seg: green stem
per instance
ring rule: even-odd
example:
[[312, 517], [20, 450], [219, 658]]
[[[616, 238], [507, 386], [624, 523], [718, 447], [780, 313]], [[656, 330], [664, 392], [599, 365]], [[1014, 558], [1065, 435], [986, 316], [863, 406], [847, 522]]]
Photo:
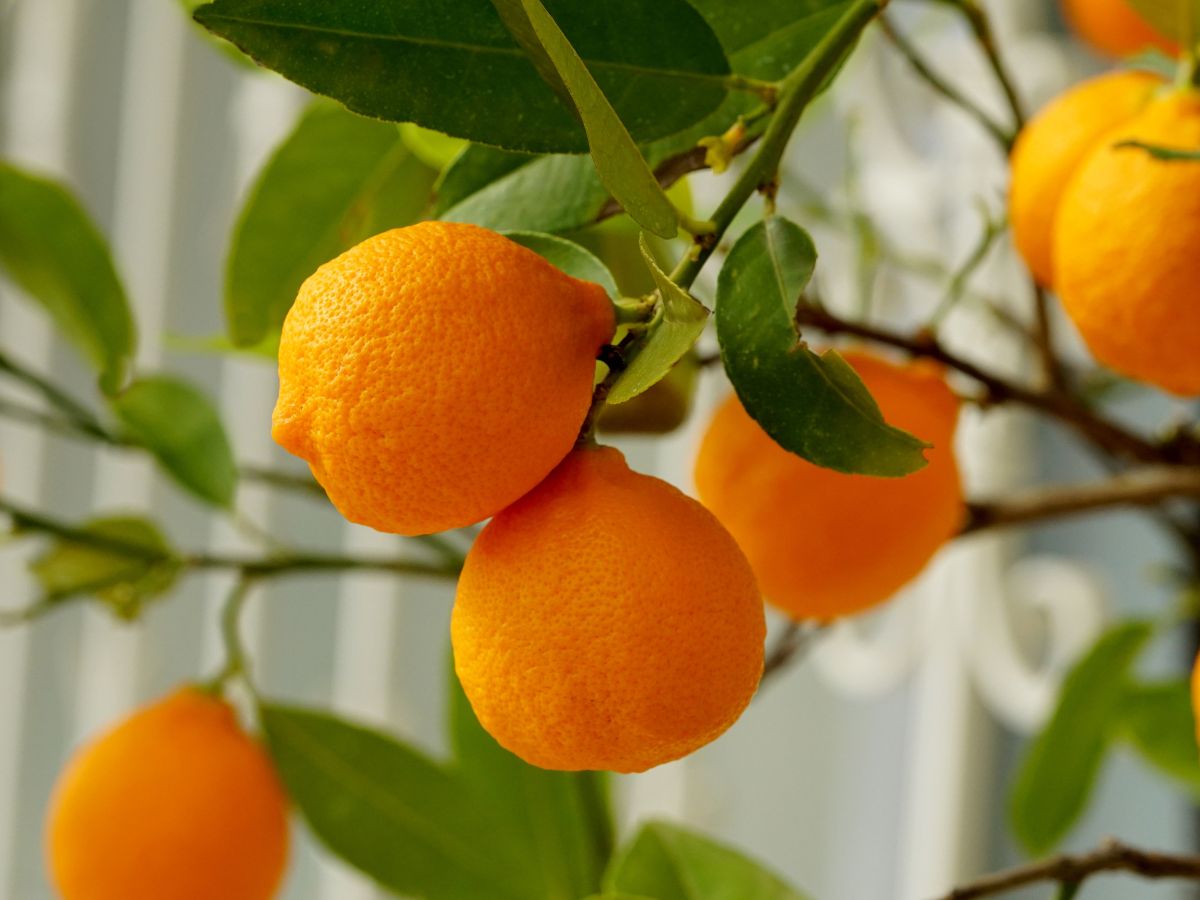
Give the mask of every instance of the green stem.
[[1016, 90], [1015, 82], [1000, 54], [989, 17], [981, 4], [976, 0], [941, 0], [957, 9], [965, 18], [986, 58], [1005, 97], [1013, 119], [1014, 131], [1019, 132], [1024, 126], [1027, 119], [1023, 104]]
[[781, 82], [776, 110], [763, 136], [759, 148], [712, 216], [713, 231], [697, 243], [695, 253], [688, 255], [672, 275], [672, 280], [686, 288], [692, 284], [739, 211], [760, 186], [772, 182], [786, 148], [803, 112], [825, 84], [826, 80], [854, 45], [862, 31], [886, 5], [889, 0], [854, 0], [805, 60]]
[[220, 629], [226, 655], [225, 663], [220, 671], [202, 687], [206, 690], [218, 695], [222, 693], [226, 684], [232, 679], [240, 677], [249, 689], [251, 693], [255, 693], [249, 670], [248, 658], [241, 642], [239, 629], [241, 613], [254, 585], [254, 578], [245, 575], [238, 579], [223, 605], [220, 618]]
[[63, 413], [80, 432], [107, 443], [117, 443], [118, 439], [108, 431], [96, 416], [85, 406], [41, 376], [17, 362], [11, 357], [0, 350], [0, 373], [6, 374], [16, 381], [32, 388]]

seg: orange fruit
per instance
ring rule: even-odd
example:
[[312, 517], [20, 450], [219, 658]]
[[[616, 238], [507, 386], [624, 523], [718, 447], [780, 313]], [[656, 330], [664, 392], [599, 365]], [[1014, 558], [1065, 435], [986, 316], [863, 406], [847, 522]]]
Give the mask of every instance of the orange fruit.
[[1062, 199], [1055, 231], [1055, 262], [1058, 292], [1065, 309], [1098, 361], [1126, 376], [1187, 397], [1200, 392], [1200, 162], [1157, 160], [1144, 150], [1116, 145], [1134, 139], [1151, 145], [1200, 151], [1200, 91], [1181, 91], [1156, 99], [1137, 117], [1099, 141], [1072, 178]]
[[695, 465], [695, 480], [700, 498], [733, 534], [750, 561], [767, 601], [797, 619], [829, 620], [862, 611], [886, 600], [924, 568], [936, 551], [954, 535], [964, 519], [964, 504], [953, 444], [959, 403], [936, 366], [922, 361], [900, 366], [858, 350], [844, 354], [871, 392], [888, 421], [933, 444], [926, 467], [908, 477], [893, 479], [844, 474], [816, 466], [778, 446], [731, 395], [718, 409], [701, 442]]
[[1178, 45], [1158, 32], [1125, 0], [1064, 0], [1064, 13], [1075, 32], [1086, 42], [1103, 53], [1115, 57], [1125, 57], [1153, 47], [1172, 55], [1178, 54]]
[[704, 507], [662, 480], [631, 471], [618, 450], [602, 447], [575, 450], [537, 488], [495, 517], [475, 540], [460, 577], [451, 625], [456, 670], [479, 721], [501, 745], [533, 765], [551, 769], [638, 772], [683, 756], [718, 737], [737, 719], [755, 692], [763, 668], [764, 610], [750, 567], [731, 536]]
[[46, 857], [53, 882], [63, 900], [267, 900], [275, 895], [284, 870], [288, 845], [285, 799], [265, 752], [239, 728], [233, 711], [224, 701], [193, 688], [183, 688], [144, 708], [77, 753], [57, 782], [48, 817]]
[[351, 521], [401, 535], [429, 533], [472, 524], [494, 514], [538, 484], [571, 449], [590, 406], [597, 353], [614, 332], [614, 309], [601, 286], [571, 278], [529, 250], [492, 231], [466, 224], [426, 222], [376, 235], [325, 264], [306, 280], [284, 324], [279, 351], [280, 392], [273, 419], [273, 436], [284, 448], [305, 459], [337, 508]]
[[1016, 246], [1038, 282], [1046, 286], [1053, 285], [1053, 228], [1063, 190], [1081, 161], [1107, 132], [1129, 120], [1150, 102], [1153, 92], [1164, 83], [1154, 75], [1130, 70], [1111, 73], [1084, 82], [1060, 95], [1027, 124], [1018, 137], [1011, 158], [1010, 220]]

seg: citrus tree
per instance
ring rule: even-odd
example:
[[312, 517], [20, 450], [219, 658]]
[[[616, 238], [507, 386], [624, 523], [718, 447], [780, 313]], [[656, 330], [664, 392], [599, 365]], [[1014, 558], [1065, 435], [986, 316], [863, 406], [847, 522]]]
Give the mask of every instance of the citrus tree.
[[[1200, 394], [1200, 6], [1192, 0], [1114, 0], [1065, 4], [1076, 30], [1106, 54], [1150, 53], [1068, 91], [1030, 120], [978, 0], [925, 0], [959, 15], [1009, 107], [1002, 118], [976, 104], [900, 25], [885, 0], [611, 0], [603, 4], [564, 0], [216, 0], [187, 10], [234, 59], [274, 70], [315, 95], [257, 177], [229, 241], [223, 349], [277, 361], [281, 392], [269, 427], [278, 444], [309, 464], [311, 479], [238, 465], [211, 400], [184, 379], [132, 367], [138, 329], [104, 238], [63, 185], [0, 163], [0, 266], [95, 370], [96, 394], [79, 398], [0, 347], [0, 374], [37, 402], [0, 401], [1, 415], [84, 440], [145, 453], [213, 516], [235, 516], [238, 483], [250, 479], [328, 499], [348, 520], [405, 537], [402, 556], [362, 557], [294, 550], [266, 540], [259, 556], [226, 556], [176, 547], [151, 518], [113, 514], [81, 522], [0, 499], [15, 539], [38, 545], [30, 565], [43, 594], [2, 614], [16, 628], [77, 601], [97, 602], [131, 621], [194, 572], [231, 569], [238, 577], [221, 616], [227, 663], [138, 712], [78, 752], [49, 801], [47, 854], [52, 880], [66, 900], [274, 897], [286, 866], [289, 805], [332, 852], [394, 893], [429, 898], [803, 898], [801, 890], [713, 838], [661, 821], [616, 842], [606, 772], [639, 772], [689, 754], [729, 729], [763, 685], [831, 622], [884, 604], [948, 542], [973, 533], [1121, 506], [1141, 506], [1179, 545], [1179, 608], [1114, 624], [1067, 674], [1056, 709], [1011, 785], [1012, 830], [1032, 856], [1052, 851], [1079, 817], [1108, 749], [1125, 742], [1187, 792], [1200, 791], [1200, 772], [1188, 678], [1145, 681], [1135, 664], [1150, 641], [1195, 622], [1200, 566], [1200, 427], [1184, 416], [1146, 433], [1112, 413], [1112, 387], [1131, 383], [1190, 399]], [[782, 160], [798, 123], [868, 33], [879, 31], [943, 99], [970, 114], [1013, 162], [1007, 226], [991, 223], [965, 266], [942, 266], [948, 300], [912, 331], [833, 311], [812, 285], [818, 249], [801, 223], [778, 214]], [[323, 711], [274, 703], [239, 638], [239, 614], [263, 582], [308, 572], [362, 570], [456, 581], [448, 718], [452, 757], [434, 760], [396, 738]], [[1000, 498], [964, 497], [953, 443], [960, 405], [1025, 408], [1064, 427], [1110, 469], [1110, 478]], [[975, 267], [1009, 231], [1030, 272], [1027, 304], [1004, 317], [1037, 368], [1018, 380], [952, 348], [937, 328], [965, 300]], [[687, 419], [698, 370], [720, 366], [734, 390], [709, 423], [694, 466], [699, 500], [629, 467], [606, 433], [667, 433]], [[981, 898], [1045, 880], [1069, 898], [1097, 872], [1200, 878], [1200, 860], [1113, 844], [982, 878], [949, 896]], [[1070, 363], [1053, 328], [1057, 303], [1089, 346], [1095, 368]], [[694, 208], [686, 177], [704, 169], [724, 178], [715, 209]], [[791, 623], [765, 649], [764, 599]], [[237, 689], [250, 699], [253, 724], [241, 724], [224, 698]], [[704, 268], [720, 269], [712, 297], [693, 292]], [[720, 353], [696, 349], [710, 327]]]

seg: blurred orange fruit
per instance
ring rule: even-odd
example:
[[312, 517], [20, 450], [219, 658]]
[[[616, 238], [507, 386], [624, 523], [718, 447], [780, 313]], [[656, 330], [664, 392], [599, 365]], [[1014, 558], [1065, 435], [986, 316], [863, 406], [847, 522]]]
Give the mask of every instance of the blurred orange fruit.
[[1079, 36], [1094, 48], [1110, 56], [1123, 58], [1153, 47], [1175, 56], [1178, 52], [1178, 45], [1157, 31], [1125, 0], [1064, 0], [1063, 8], [1068, 21]]
[[630, 471], [620, 451], [601, 446], [576, 450], [537, 488], [498, 515], [486, 526], [468, 555], [458, 586], [451, 627], [456, 669], [478, 719], [500, 744], [533, 765], [551, 769], [638, 772], [681, 757], [716, 738], [737, 719], [755, 692], [763, 668], [764, 610], [751, 568], [731, 536], [705, 508], [664, 481]]
[[1115, 72], [1086, 81], [1061, 94], [1027, 124], [1020, 134], [1013, 150], [1009, 213], [1016, 246], [1039, 283], [1050, 287], [1054, 282], [1053, 245], [1054, 224], [1065, 187], [1081, 161], [1105, 134], [1132, 118], [1151, 101], [1154, 91], [1163, 84], [1162, 80], [1148, 73], [1129, 70]]
[[597, 353], [614, 331], [614, 309], [601, 286], [571, 278], [529, 250], [492, 231], [466, 224], [426, 222], [376, 235], [322, 266], [304, 283], [284, 325], [279, 352], [280, 392], [273, 419], [273, 436], [284, 448], [305, 459], [337, 508], [350, 520], [400, 535], [429, 533], [468, 525], [492, 515], [534, 487], [571, 450], [590, 405]]
[[750, 561], [766, 599], [795, 619], [830, 620], [862, 611], [883, 602], [917, 575], [962, 525], [965, 510], [953, 445], [959, 404], [938, 367], [925, 362], [897, 365], [860, 350], [843, 354], [873, 394], [887, 421], [935, 445], [928, 453], [929, 465], [915, 474], [895, 479], [843, 474], [816, 466], [778, 446], [731, 395], [718, 409], [703, 438], [695, 465], [695, 480], [700, 497], [735, 537]]
[[239, 728], [233, 710], [222, 700], [192, 688], [183, 688], [137, 712], [75, 755], [56, 785], [48, 817], [46, 854], [53, 882], [63, 900], [267, 900], [276, 894], [286, 863], [288, 840], [285, 798], [265, 752]]
[[1142, 113], [1098, 142], [1071, 179], [1063, 195], [1055, 229], [1055, 261], [1057, 288], [1064, 307], [1098, 361], [1127, 376], [1184, 396], [1200, 395], [1200, 161], [1163, 161], [1140, 148], [1117, 146], [1126, 141], [1195, 152], [1200, 150], [1200, 91], [1174, 91], [1154, 100]]

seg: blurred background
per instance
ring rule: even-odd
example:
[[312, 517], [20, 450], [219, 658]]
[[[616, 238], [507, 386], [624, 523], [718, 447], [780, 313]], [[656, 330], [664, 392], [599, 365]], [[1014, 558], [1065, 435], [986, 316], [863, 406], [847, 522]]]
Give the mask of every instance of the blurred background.
[[[1154, 577], [1173, 552], [1137, 515], [1109, 514], [1020, 534], [976, 536], [948, 548], [920, 581], [880, 613], [833, 629], [765, 691], [729, 734], [685, 760], [617, 783], [622, 824], [657, 815], [689, 824], [758, 855], [820, 900], [930, 897], [960, 878], [1019, 860], [1005, 822], [1005, 792], [1021, 748], [1049, 710], [1060, 673], [1117, 610], [1164, 610], [1169, 599]], [[71, 184], [112, 243], [141, 325], [139, 367], [181, 373], [216, 397], [241, 463], [304, 474], [270, 439], [268, 425], [277, 383], [269, 360], [206, 351], [204, 339], [223, 333], [222, 282], [230, 231], [249, 181], [304, 106], [308, 96], [278, 77], [235, 64], [190, 25], [182, 4], [161, 0], [0, 0], [0, 155]], [[1004, 216], [1005, 162], [973, 122], [935, 96], [888, 43], [874, 33], [796, 136], [783, 179], [780, 210], [812, 229], [822, 255], [817, 280], [827, 303], [846, 309], [871, 302], [877, 315], [900, 324], [923, 321], [944, 295], [947, 277], [970, 255], [988, 221]], [[74, 604], [29, 626], [0, 631], [0, 898], [51, 898], [40, 858], [43, 811], [56, 773], [79, 740], [178, 682], [213, 672], [221, 657], [215, 614], [231, 582], [218, 574], [193, 576], [132, 626], [91, 605]], [[273, 582], [251, 605], [246, 620], [258, 683], [273, 697], [333, 708], [441, 753], [446, 639], [452, 587], [372, 575], [308, 576]], [[236, 550], [245, 544], [237, 523], [217, 522], [137, 457], [57, 437], [0, 418], [4, 496], [76, 521], [99, 511], [151, 512], [181, 547]], [[966, 411], [959, 438], [970, 493], [997, 493], [1015, 485], [1096, 474], [1065, 437], [1017, 415]], [[1068, 845], [1084, 849], [1109, 833], [1160, 850], [1194, 848], [1193, 811], [1174, 787], [1120, 753], [1104, 770], [1101, 791]], [[1006, 57], [1031, 108], [1101, 64], [1066, 34], [1050, 0], [994, 0], [990, 5]], [[241, 519], [297, 545], [362, 552], [389, 548], [395, 539], [344, 523], [320, 497], [244, 483], [237, 502]], [[92, 376], [10, 284], [0, 282], [0, 347], [82, 396], [93, 396]], [[1001, 99], [960, 23], [929, 4], [895, 4], [899, 21], [936, 64], [1002, 118]], [[728, 389], [712, 370], [703, 375], [692, 420], [666, 439], [619, 439], [632, 464], [690, 489], [690, 461], [705, 414]], [[286, 900], [370, 900], [384, 896], [322, 852], [300, 831]], [[945, 323], [953, 347], [1019, 374], [1027, 365], [982, 303], [962, 303]], [[971, 291], [1025, 314], [1026, 286], [1010, 248], [1001, 243], [973, 273]], [[0, 602], [15, 608], [35, 596], [22, 553], [0, 547]], [[1088, 899], [1188, 897], [1183, 887], [1113, 878], [1088, 884]], [[1170, 410], [1148, 393], [1122, 400], [1122, 414], [1153, 423]], [[1185, 666], [1185, 648], [1166, 646], [1149, 662], [1176, 674]], [[708, 175], [691, 179], [698, 212], [710, 210], [716, 181]], [[696, 292], [710, 301], [714, 264]]]

